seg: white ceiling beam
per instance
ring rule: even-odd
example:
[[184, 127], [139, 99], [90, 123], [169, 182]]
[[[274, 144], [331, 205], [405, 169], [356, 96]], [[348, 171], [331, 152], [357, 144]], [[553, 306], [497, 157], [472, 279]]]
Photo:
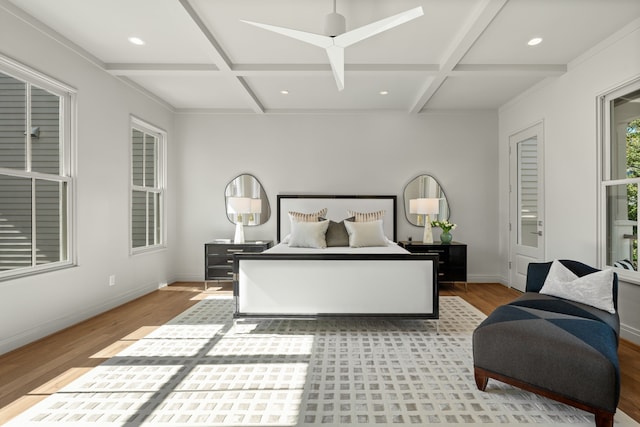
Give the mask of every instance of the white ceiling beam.
[[200, 16], [190, 3], [189, 0], [179, 0], [180, 3], [201, 32], [207, 39], [210, 44], [213, 48], [214, 61], [217, 67], [221, 70], [230, 70], [232, 65], [231, 61], [224, 51], [224, 50], [218, 42]]
[[507, 2], [509, 0], [483, 0], [459, 32], [440, 62], [441, 64], [439, 72], [431, 82], [427, 84], [410, 109], [410, 113], [417, 114], [422, 110], [438, 90], [456, 66], [490, 24]]
[[[214, 74], [238, 76], [261, 75], [320, 75], [331, 74], [331, 68], [329, 64], [241, 64], [233, 65], [232, 69], [228, 71], [220, 70], [215, 64], [203, 64], [173, 63], [169, 64], [149, 63], [107, 63], [104, 68], [113, 75], [163, 75], [200, 74]], [[438, 66], [430, 64], [347, 64], [344, 69], [355, 74], [392, 74], [405, 73], [434, 74], [438, 72]]]
[[[233, 66], [233, 73], [237, 75], [249, 76], [254, 75], [297, 75], [301, 76], [310, 75], [330, 75], [332, 71], [330, 65], [328, 64], [238, 64]], [[354, 74], [394, 74], [415, 73], [420, 75], [437, 73], [439, 69], [438, 65], [428, 64], [345, 64], [345, 71]]]
[[105, 70], [111, 74], [120, 76], [129, 75], [169, 75], [202, 74], [209, 74], [219, 72], [219, 68], [213, 64], [169, 64], [147, 63], [106, 63]]
[[254, 92], [249, 86], [245, 80], [241, 77], [237, 77], [231, 80], [239, 90], [241, 95], [247, 102], [250, 108], [255, 112], [261, 114], [265, 113], [265, 108]]
[[[290, 76], [327, 75], [331, 74], [331, 68], [329, 64], [238, 64], [233, 66], [232, 70], [226, 72], [221, 70], [215, 64], [194, 64], [182, 63], [178, 64], [140, 63], [107, 63], [104, 67], [106, 71], [113, 75], [119, 76], [136, 75], [207, 75], [260, 76]], [[452, 76], [463, 76], [474, 75], [491, 76], [502, 75], [525, 76], [529, 75], [546, 77], [556, 76], [566, 73], [568, 67], [563, 64], [458, 64], [447, 75]], [[400, 74], [439, 75], [439, 67], [433, 64], [346, 64], [345, 69], [353, 74]]]
[[[213, 50], [215, 64], [220, 71], [231, 71], [232, 67], [232, 62], [226, 54], [223, 49], [195, 9], [192, 6], [188, 0], [179, 0], [180, 3], [202, 33], [207, 39]], [[265, 113], [265, 108], [248, 85], [245, 80], [240, 77], [237, 77], [231, 81], [235, 82], [238, 89], [249, 105], [252, 110], [258, 113]]]
[[491, 76], [536, 76], [549, 77], [562, 75], [567, 72], [567, 66], [563, 64], [460, 64], [455, 66], [449, 75], [454, 76], [466, 76], [470, 75]]

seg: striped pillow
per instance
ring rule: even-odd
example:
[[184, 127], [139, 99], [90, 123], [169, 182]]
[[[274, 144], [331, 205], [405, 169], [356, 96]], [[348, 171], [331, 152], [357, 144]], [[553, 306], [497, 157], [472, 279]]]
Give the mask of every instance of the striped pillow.
[[350, 217], [354, 217], [355, 222], [368, 222], [372, 221], [381, 220], [384, 216], [386, 211], [384, 210], [377, 211], [371, 212], [367, 212], [363, 213], [349, 210], [347, 212]]
[[327, 208], [324, 208], [319, 211], [314, 213], [304, 213], [292, 211], [289, 211], [289, 217], [292, 222], [318, 222], [320, 217], [325, 217], [327, 212]]
[[627, 259], [626, 259], [614, 262], [613, 266], [619, 268], [630, 270], [635, 270], [635, 269], [631, 261]]

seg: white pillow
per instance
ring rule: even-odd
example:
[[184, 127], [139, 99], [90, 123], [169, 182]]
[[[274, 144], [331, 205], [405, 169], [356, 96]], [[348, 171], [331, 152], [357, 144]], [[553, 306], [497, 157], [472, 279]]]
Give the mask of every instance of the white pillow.
[[349, 235], [349, 247], [388, 246], [388, 241], [384, 233], [382, 225], [382, 220], [375, 220], [377, 221], [360, 222], [344, 221], [345, 226]]
[[595, 307], [613, 314], [615, 310], [613, 302], [613, 269], [607, 269], [579, 277], [558, 261], [554, 260], [542, 288], [539, 293], [555, 296]]
[[294, 221], [290, 224], [292, 228], [289, 240], [289, 246], [292, 247], [319, 248], [327, 248], [325, 234], [329, 225], [329, 220], [323, 220], [325, 221], [311, 222], [300, 222]]

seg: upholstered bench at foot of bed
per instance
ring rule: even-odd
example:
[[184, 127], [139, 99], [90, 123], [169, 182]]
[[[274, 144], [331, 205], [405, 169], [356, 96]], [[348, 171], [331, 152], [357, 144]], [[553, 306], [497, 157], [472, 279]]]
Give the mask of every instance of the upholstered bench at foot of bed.
[[582, 409], [595, 414], [597, 426], [611, 426], [619, 397], [619, 367], [617, 354], [618, 330], [617, 316], [585, 305], [537, 293], [527, 293], [509, 304], [498, 307], [475, 331], [473, 337], [473, 349], [475, 377], [478, 388], [485, 391], [489, 377]]

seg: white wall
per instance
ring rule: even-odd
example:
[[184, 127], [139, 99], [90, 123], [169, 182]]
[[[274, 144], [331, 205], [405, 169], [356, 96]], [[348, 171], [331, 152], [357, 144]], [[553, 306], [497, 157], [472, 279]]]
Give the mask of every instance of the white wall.
[[[78, 267], [0, 282], [0, 354], [146, 293], [171, 280], [171, 250], [131, 257], [129, 253], [129, 126], [131, 113], [173, 134], [173, 113], [104, 72], [61, 45], [0, 8], [0, 53], [77, 89], [77, 115], [76, 240]], [[174, 140], [170, 136], [169, 143], [168, 239], [175, 242], [175, 199], [172, 193]], [[116, 274], [116, 286], [109, 287], [107, 277]]]
[[[177, 202], [180, 207], [178, 230], [180, 252], [177, 256], [176, 276], [183, 280], [203, 280], [204, 270], [203, 243], [218, 238], [233, 238], [234, 226], [227, 220], [224, 207], [224, 191], [227, 183], [240, 173], [250, 173], [257, 177], [267, 192], [273, 213], [268, 223], [261, 226], [245, 228], [245, 238], [250, 239], [276, 239], [275, 205], [277, 193], [374, 194], [398, 195], [398, 239], [406, 239], [409, 235], [418, 240], [422, 238], [422, 228], [412, 226], [405, 220], [402, 199], [403, 187], [417, 175], [427, 173], [435, 177], [443, 187], [450, 203], [453, 221], [459, 225], [453, 233], [454, 239], [468, 244], [469, 281], [492, 282], [498, 281], [497, 182], [497, 113], [483, 111], [418, 115], [381, 113], [358, 114], [294, 115], [178, 115], [176, 119], [176, 133], [180, 143], [178, 162], [180, 189]], [[435, 230], [436, 240], [440, 230]]]
[[[500, 273], [504, 282], [508, 281], [507, 261], [509, 256], [508, 234], [509, 196], [508, 192], [509, 174], [508, 148], [509, 136], [540, 120], [544, 121], [545, 219], [545, 255], [548, 260], [559, 258], [571, 258], [596, 266], [598, 261], [597, 208], [598, 170], [596, 131], [596, 99], [598, 95], [640, 74], [640, 19], [636, 21], [570, 64], [569, 71], [561, 77], [544, 83], [501, 108], [499, 112], [500, 216]], [[640, 344], [640, 286], [622, 282], [619, 299], [623, 336]]]
[[[104, 311], [175, 280], [203, 280], [203, 243], [217, 237], [232, 237], [234, 227], [225, 219], [223, 191], [227, 183], [240, 173], [252, 173], [264, 184], [275, 216], [267, 224], [246, 230], [247, 238], [275, 239], [276, 194], [280, 193], [393, 194], [398, 195], [399, 239], [420, 238], [423, 230], [406, 222], [402, 208], [402, 189], [415, 176], [428, 172], [443, 185], [451, 206], [452, 220], [458, 224], [453, 237], [469, 245], [468, 264], [470, 281], [487, 282], [498, 281], [498, 201], [497, 112], [483, 111], [412, 115], [400, 113], [301, 115], [178, 115], [110, 75], [55, 40], [0, 8], [0, 53], [77, 89], [77, 170], [75, 182], [77, 267], [0, 282], [0, 354]], [[129, 123], [132, 114], [168, 132], [168, 164], [169, 176], [167, 196], [168, 249], [134, 257], [129, 254]], [[108, 287], [108, 275], [116, 275], [116, 286]]]

